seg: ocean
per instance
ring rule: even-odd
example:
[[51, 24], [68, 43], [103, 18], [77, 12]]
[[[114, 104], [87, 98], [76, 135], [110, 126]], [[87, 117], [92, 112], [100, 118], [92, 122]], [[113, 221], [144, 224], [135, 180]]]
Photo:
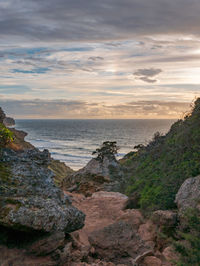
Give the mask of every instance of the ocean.
[[41, 150], [48, 149], [51, 153], [53, 158], [58, 159], [75, 170], [79, 169], [86, 165], [88, 161], [92, 158], [92, 152], [97, 148], [105, 141], [117, 141], [117, 143], [120, 148], [118, 158], [122, 158], [124, 155], [133, 150], [134, 146], [140, 144], [147, 144], [152, 138], [155, 132], [166, 133], [170, 128], [170, 127], [175, 120], [141, 119], [115, 120], [52, 120], [38, 120], [16, 120], [16, 129], [22, 130], [28, 133], [26, 140]]

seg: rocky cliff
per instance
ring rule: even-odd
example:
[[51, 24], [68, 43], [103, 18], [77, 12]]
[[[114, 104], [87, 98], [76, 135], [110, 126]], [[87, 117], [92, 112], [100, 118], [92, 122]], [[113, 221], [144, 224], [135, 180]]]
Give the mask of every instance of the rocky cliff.
[[[54, 184], [55, 173], [48, 168], [52, 164], [52, 159], [48, 150], [40, 151], [24, 140], [26, 132], [11, 129], [14, 135], [14, 141], [0, 148], [0, 249], [3, 253], [0, 256], [0, 265], [58, 265], [62, 260], [62, 250], [68, 242], [67, 238], [70, 237], [69, 233], [78, 230], [84, 226], [85, 214], [72, 205], [70, 197], [63, 193], [63, 191]], [[0, 116], [2, 124], [6, 116], [5, 115], [1, 109]], [[37, 256], [44, 255], [43, 259]]]

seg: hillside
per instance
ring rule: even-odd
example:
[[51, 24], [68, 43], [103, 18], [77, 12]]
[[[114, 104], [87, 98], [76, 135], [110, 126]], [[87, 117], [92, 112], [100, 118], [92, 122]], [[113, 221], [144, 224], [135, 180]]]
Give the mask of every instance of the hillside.
[[200, 172], [200, 101], [200, 97], [194, 103], [191, 109], [191, 112], [186, 115], [183, 120], [179, 120], [172, 125], [171, 128], [167, 134], [163, 136], [158, 133], [155, 134], [153, 139], [147, 146], [139, 145], [137, 151], [129, 153], [121, 162], [121, 165], [125, 168], [127, 181], [126, 188], [127, 194], [133, 198], [131, 204], [133, 208], [139, 207], [139, 208], [151, 210], [162, 209], [170, 209], [175, 207], [175, 195], [183, 182], [188, 178], [197, 176]]

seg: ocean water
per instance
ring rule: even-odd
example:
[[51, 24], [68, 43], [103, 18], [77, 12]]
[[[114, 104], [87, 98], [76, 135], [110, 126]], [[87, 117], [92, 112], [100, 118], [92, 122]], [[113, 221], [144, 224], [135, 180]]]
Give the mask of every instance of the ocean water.
[[73, 169], [76, 170], [82, 168], [92, 157], [91, 153], [105, 141], [117, 141], [117, 143], [120, 148], [118, 158], [122, 157], [127, 153], [133, 150], [134, 146], [140, 144], [147, 144], [152, 138], [155, 132], [167, 133], [174, 120], [159, 120], [132, 119], [128, 120], [16, 120], [16, 129], [23, 130], [29, 134], [25, 139], [41, 150], [45, 149], [49, 149], [53, 158], [58, 159], [64, 162]]

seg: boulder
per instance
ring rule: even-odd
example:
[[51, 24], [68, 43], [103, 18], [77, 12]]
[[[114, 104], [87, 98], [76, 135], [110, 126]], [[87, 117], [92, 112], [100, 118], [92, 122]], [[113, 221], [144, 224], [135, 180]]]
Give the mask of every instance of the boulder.
[[33, 256], [31, 256], [25, 252], [27, 251], [23, 249], [9, 248], [5, 246], [0, 245], [0, 265], [3, 266], [37, 266], [53, 266], [57, 265], [51, 258], [50, 256], [43, 257], [39, 256], [40, 257], [32, 255]]
[[162, 226], [169, 227], [174, 227], [176, 225], [177, 221], [177, 213], [173, 211], [169, 210], [158, 210], [154, 212], [153, 213], [151, 218], [155, 225], [156, 224], [160, 226], [158, 227]]
[[145, 241], [148, 245], [149, 246], [153, 248], [155, 247], [156, 243], [156, 236], [157, 238], [156, 232], [156, 228], [154, 224], [153, 225], [151, 221], [147, 221], [146, 223], [142, 224], [139, 226], [138, 233], [143, 241]]
[[78, 171], [79, 174], [84, 174], [88, 173], [101, 176], [106, 177], [109, 179], [110, 175], [110, 169], [111, 167], [115, 168], [119, 167], [119, 163], [117, 161], [114, 156], [104, 156], [103, 161], [101, 161], [96, 158], [91, 159], [85, 167]]
[[42, 152], [35, 150], [30, 150], [19, 153], [8, 149], [3, 149], [0, 160], [0, 225], [5, 226], [12, 229], [24, 231], [32, 231], [51, 232], [60, 231], [65, 233], [74, 231], [83, 227], [84, 223], [85, 215], [80, 211], [71, 205], [71, 202], [68, 196], [64, 195], [60, 189], [54, 185], [53, 178], [53, 173], [47, 168], [50, 158], [50, 153], [46, 150]]
[[62, 247], [64, 246], [64, 242], [65, 236], [64, 232], [55, 232], [40, 239], [36, 241], [31, 245], [28, 248], [28, 252], [38, 256], [42, 256], [47, 255], [51, 253], [60, 247]]
[[97, 231], [93, 231], [89, 236], [89, 240], [90, 244], [94, 247], [96, 256], [101, 259], [115, 263], [123, 263], [126, 265], [133, 265], [134, 259], [136, 259], [139, 255], [152, 253], [153, 252], [152, 248], [147, 245], [141, 238], [137, 232], [131, 224], [125, 221], [119, 221], [104, 228]]
[[177, 254], [172, 246], [170, 246], [166, 247], [163, 251], [162, 254], [164, 258], [168, 263], [170, 265], [174, 265], [177, 260], [178, 262], [179, 256], [178, 254]]
[[184, 183], [181, 186], [176, 196], [175, 202], [177, 205], [180, 213], [182, 213], [188, 208], [195, 208], [200, 210], [200, 174], [199, 176], [186, 179]]
[[138, 229], [140, 225], [144, 222], [144, 219], [140, 211], [135, 209], [130, 209], [132, 210], [127, 209], [129, 210], [124, 210], [123, 212], [119, 213], [119, 216], [117, 217], [117, 221], [125, 221], [132, 225], [135, 229]]
[[145, 266], [162, 266], [162, 261], [158, 258], [154, 256], [146, 256], [143, 261], [142, 265]]

